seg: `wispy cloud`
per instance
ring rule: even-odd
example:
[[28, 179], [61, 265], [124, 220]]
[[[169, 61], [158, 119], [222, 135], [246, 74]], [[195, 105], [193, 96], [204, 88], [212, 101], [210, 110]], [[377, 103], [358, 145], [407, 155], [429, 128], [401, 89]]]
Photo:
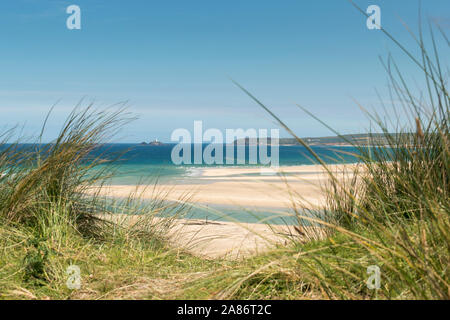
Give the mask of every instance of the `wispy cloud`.
[[441, 28], [446, 29], [450, 29], [450, 17], [442, 16], [430, 16], [431, 21], [432, 21], [441, 27]]

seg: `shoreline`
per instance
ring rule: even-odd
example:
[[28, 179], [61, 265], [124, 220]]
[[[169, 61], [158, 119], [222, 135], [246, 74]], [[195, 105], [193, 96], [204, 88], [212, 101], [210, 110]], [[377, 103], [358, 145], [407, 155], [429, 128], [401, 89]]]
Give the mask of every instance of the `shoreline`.
[[[328, 181], [328, 175], [320, 165], [280, 167], [280, 172], [284, 174], [270, 176], [264, 175], [258, 175], [260, 168], [203, 168], [201, 176], [193, 178], [198, 183], [194, 184], [164, 184], [147, 187], [143, 186], [117, 185], [104, 186], [100, 190], [94, 186], [91, 192], [97, 192], [101, 195], [115, 197], [127, 197], [132, 194], [139, 199], [162, 199], [204, 205], [226, 205], [251, 211], [267, 207], [277, 207], [282, 211], [286, 211], [294, 206], [298, 207], [305, 204], [311, 208], [318, 208], [325, 204], [326, 198], [322, 191], [321, 186]], [[209, 220], [208, 224], [204, 219], [188, 219], [183, 217], [175, 220], [168, 233], [171, 243], [196, 255], [208, 258], [228, 258], [235, 259], [251, 255], [268, 250], [278, 244], [286, 244], [292, 235], [300, 236], [293, 225], [285, 225]], [[320, 228], [311, 226], [302, 226], [303, 237], [309, 238], [311, 234], [316, 234]], [[336, 165], [329, 168], [337, 172], [349, 171], [353, 165]], [[139, 220], [140, 216], [132, 216], [124, 218], [134, 223]], [[117, 215], [111, 219], [118, 219]]]
[[[141, 199], [164, 199], [172, 201], [180, 201], [188, 196], [190, 198], [188, 202], [209, 205], [227, 205], [254, 209], [259, 208], [289, 208], [301, 198], [313, 207], [324, 205], [325, 197], [321, 188], [328, 180], [328, 175], [320, 165], [303, 165], [301, 166], [281, 166], [276, 172], [260, 167], [210, 167], [198, 168], [195, 176], [187, 177], [180, 181], [165, 182], [154, 185], [128, 185], [122, 184], [104, 185], [101, 189], [93, 185], [90, 192], [97, 192], [101, 195], [111, 197], [126, 198], [132, 194]], [[336, 172], [347, 171], [356, 165], [352, 164], [341, 164], [339, 165], [329, 165], [330, 169]]]

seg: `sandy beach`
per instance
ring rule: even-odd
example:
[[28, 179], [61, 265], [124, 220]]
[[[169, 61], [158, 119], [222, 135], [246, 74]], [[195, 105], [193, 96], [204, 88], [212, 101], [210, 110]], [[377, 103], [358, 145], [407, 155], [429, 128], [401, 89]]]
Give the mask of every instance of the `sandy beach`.
[[[201, 168], [192, 179], [192, 184], [188, 181], [178, 184], [162, 184], [150, 187], [123, 185], [117, 185], [105, 186], [100, 190], [93, 187], [92, 192], [98, 192], [102, 195], [114, 197], [128, 197], [131, 193], [142, 199], [151, 199], [160, 197], [171, 201], [186, 201], [192, 203], [207, 205], [222, 205], [233, 206], [251, 211], [267, 207], [276, 208], [281, 212], [286, 211], [294, 205], [311, 208], [317, 208], [324, 204], [325, 198], [321, 188], [328, 178], [322, 167], [318, 165], [297, 166], [281, 167], [275, 172], [266, 169], [233, 167], [229, 168]], [[285, 243], [289, 237], [298, 233], [292, 227], [284, 226], [271, 226], [263, 224], [239, 223], [222, 221], [208, 222], [203, 220], [183, 219], [178, 219], [171, 230], [171, 238], [174, 243], [195, 254], [212, 258], [225, 257], [235, 258], [245, 256], [266, 250], [276, 243]], [[336, 165], [331, 167], [335, 172], [349, 169], [349, 165]], [[311, 233], [305, 229], [301, 232]]]
[[[149, 199], [157, 197], [163, 197], [169, 200], [177, 200], [189, 197], [190, 202], [205, 204], [215, 204], [232, 205], [249, 208], [273, 207], [280, 208], [291, 208], [293, 199], [299, 202], [300, 198], [314, 206], [321, 205], [325, 199], [320, 187], [329, 179], [320, 165], [306, 165], [304, 166], [294, 166], [280, 167], [276, 172], [270, 169], [230, 167], [210, 168], [200, 168], [196, 176], [192, 178], [192, 184], [188, 181], [178, 184], [159, 184], [155, 187], [151, 186], [116, 185], [104, 186], [100, 192], [103, 195], [118, 197], [127, 197], [133, 193], [144, 199]], [[334, 165], [332, 170], [339, 171], [349, 167], [348, 165]], [[98, 191], [94, 186], [92, 192]]]

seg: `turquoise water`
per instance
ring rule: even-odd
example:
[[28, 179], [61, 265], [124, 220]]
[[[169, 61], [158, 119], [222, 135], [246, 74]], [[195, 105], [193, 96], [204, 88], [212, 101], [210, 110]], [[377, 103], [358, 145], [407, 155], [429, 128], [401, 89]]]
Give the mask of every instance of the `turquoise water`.
[[[283, 208], [270, 207], [254, 209], [243, 208], [223, 205], [209, 205], [201, 208], [195, 207], [191, 208], [190, 212], [185, 216], [186, 218], [199, 219], [205, 221], [226, 221], [235, 222], [258, 223], [266, 223], [282, 225], [296, 225], [298, 222], [296, 215], [292, 210], [287, 210]], [[318, 212], [311, 212], [306, 210], [298, 214], [309, 217], [319, 217], [322, 215]], [[309, 226], [313, 224], [310, 221], [298, 218], [303, 226]]]
[[[283, 208], [270, 207], [260, 208], [248, 208], [230, 205], [204, 204], [184, 204], [181, 211], [172, 201], [139, 200], [134, 204], [123, 198], [108, 198], [111, 204], [107, 207], [114, 213], [135, 212], [138, 214], [148, 211], [156, 211], [163, 207], [168, 208], [158, 215], [162, 217], [173, 216], [188, 219], [194, 219], [212, 223], [221, 221], [234, 222], [257, 223], [266, 223], [282, 225], [294, 225], [300, 223], [305, 226], [309, 226], [313, 224], [312, 222], [307, 220], [296, 217], [296, 213], [292, 210]], [[298, 214], [302, 216], [313, 217], [321, 217], [321, 213], [316, 211], [304, 210], [299, 209]], [[123, 210], [122, 204], [127, 203], [127, 206], [134, 210]]]
[[[242, 165], [231, 165], [221, 164], [217, 165], [193, 164], [174, 165], [171, 160], [171, 151], [175, 144], [168, 144], [160, 146], [153, 146], [133, 144], [109, 144], [96, 149], [93, 153], [94, 156], [99, 156], [106, 160], [112, 160], [120, 155], [122, 160], [114, 162], [115, 171], [115, 175], [109, 182], [110, 184], [125, 185], [147, 184], [157, 180], [164, 183], [195, 183], [197, 177], [201, 176], [201, 169], [207, 167], [249, 167], [260, 166], [246, 163]], [[307, 149], [301, 146], [279, 146], [279, 162], [280, 166], [308, 165], [316, 164], [313, 160]], [[313, 146], [312, 149], [327, 163], [352, 163], [357, 161], [357, 158], [350, 153], [357, 153], [357, 149], [353, 147], [331, 147]], [[246, 147], [246, 154], [248, 157], [248, 147]], [[227, 153], [224, 151], [224, 161]], [[235, 152], [235, 159], [238, 152]]]

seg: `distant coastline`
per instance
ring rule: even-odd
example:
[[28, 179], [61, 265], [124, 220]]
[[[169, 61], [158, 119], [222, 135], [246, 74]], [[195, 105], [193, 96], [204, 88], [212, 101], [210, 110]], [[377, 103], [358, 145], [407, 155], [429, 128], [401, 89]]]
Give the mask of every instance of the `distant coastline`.
[[[337, 136], [313, 137], [302, 137], [301, 139], [309, 145], [312, 146], [339, 146], [343, 147], [362, 146], [372, 146], [376, 145], [379, 146], [389, 145], [388, 137], [395, 137], [399, 133], [391, 133], [387, 134], [379, 133], [373, 134], [349, 134]], [[247, 137], [245, 138], [233, 140], [235, 141], [230, 144], [257, 145], [269, 145], [272, 143], [270, 137], [263, 140], [257, 138], [253, 139]], [[297, 146], [301, 145], [296, 138], [279, 138], [278, 143], [281, 146]], [[172, 144], [174, 142], [165, 143], [156, 139], [150, 142], [141, 142], [140, 145], [147, 146], [160, 146]]]
[[[386, 134], [346, 134], [348, 135], [319, 137], [306, 137], [300, 138], [310, 146], [343, 146], [341, 147], [350, 146], [366, 146], [377, 145], [379, 146], [388, 145], [388, 139]], [[233, 144], [258, 145], [271, 145], [271, 138], [264, 139], [263, 141], [256, 139], [245, 138], [243, 139], [236, 139]], [[296, 146], [301, 145], [296, 138], [280, 138], [278, 142], [280, 146]], [[392, 133], [391, 136], [397, 135], [396, 133]]]

